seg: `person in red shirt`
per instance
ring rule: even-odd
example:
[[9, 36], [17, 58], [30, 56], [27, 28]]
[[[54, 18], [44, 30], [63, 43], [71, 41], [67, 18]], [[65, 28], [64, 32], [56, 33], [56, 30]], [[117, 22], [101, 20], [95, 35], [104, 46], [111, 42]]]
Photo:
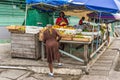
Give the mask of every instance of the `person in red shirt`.
[[[85, 23], [82, 22], [85, 20], [85, 17], [82, 17], [79, 22], [79, 24], [82, 30], [85, 28], [84, 25]], [[79, 45], [75, 48], [78, 49], [80, 48], [83, 47], [83, 44], [81, 45]]]
[[64, 26], [68, 25], [68, 21], [66, 17], [65, 19], [65, 15], [64, 12], [60, 12], [59, 15], [59, 16], [56, 20], [56, 25], [63, 26]]
[[85, 20], [85, 16], [84, 18], [83, 16], [79, 22], [79, 25], [83, 25], [83, 21]]
[[[63, 26], [65, 26], [69, 24], [67, 18], [65, 18], [65, 13], [64, 12], [60, 12], [59, 15], [59, 16], [56, 20], [56, 25]], [[60, 43], [60, 47], [58, 47], [62, 50], [64, 50], [65, 44], [66, 43]]]

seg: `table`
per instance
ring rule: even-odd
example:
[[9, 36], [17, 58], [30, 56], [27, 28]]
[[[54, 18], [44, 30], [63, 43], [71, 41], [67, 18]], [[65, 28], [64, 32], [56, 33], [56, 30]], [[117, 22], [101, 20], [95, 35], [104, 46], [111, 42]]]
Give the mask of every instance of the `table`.
[[102, 34], [101, 35], [101, 31], [97, 31], [99, 32], [80, 32], [84, 35], [91, 36], [95, 36], [97, 40], [96, 44], [97, 42], [96, 46], [96, 50], [100, 45], [99, 42], [98, 38], [99, 40], [99, 36], [100, 38]]
[[92, 35], [96, 36], [100, 35], [99, 36], [101, 35], [101, 31], [97, 31], [99, 32], [81, 32], [83, 35], [87, 35], [92, 36]]
[[[60, 39], [60, 43], [64, 43], [77, 44], [83, 44], [84, 46], [84, 60], [73, 55], [69, 53], [62, 50], [59, 50], [60, 52], [72, 58], [84, 63], [86, 66], [89, 60], [90, 56], [88, 49], [88, 45], [92, 43], [92, 40], [88, 42], [75, 41], [61, 40]], [[43, 61], [44, 59], [44, 55], [45, 57], [44, 52], [44, 45], [45, 45], [42, 41], [41, 48], [41, 55]]]

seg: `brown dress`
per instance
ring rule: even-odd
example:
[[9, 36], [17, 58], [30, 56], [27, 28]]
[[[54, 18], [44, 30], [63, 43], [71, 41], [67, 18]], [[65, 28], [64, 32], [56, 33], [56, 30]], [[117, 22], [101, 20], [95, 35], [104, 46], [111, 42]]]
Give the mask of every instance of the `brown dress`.
[[52, 34], [50, 34], [50, 31], [48, 29], [44, 31], [43, 35], [43, 37], [44, 35], [43, 40], [45, 44], [45, 49], [46, 47], [45, 51], [46, 49], [47, 59], [48, 63], [52, 63], [53, 61], [58, 59], [60, 57], [59, 48], [59, 43], [58, 43], [61, 38], [61, 37], [55, 29], [52, 29]]

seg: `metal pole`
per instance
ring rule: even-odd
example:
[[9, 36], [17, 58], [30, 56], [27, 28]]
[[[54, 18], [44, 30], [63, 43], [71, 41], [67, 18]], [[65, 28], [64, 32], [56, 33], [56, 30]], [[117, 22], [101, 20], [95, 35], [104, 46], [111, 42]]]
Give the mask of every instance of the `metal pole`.
[[86, 66], [89, 60], [88, 58], [89, 56], [88, 49], [88, 45], [86, 44], [84, 44], [84, 57], [85, 61], [84, 59], [84, 63]]
[[72, 47], [72, 44], [69, 45], [70, 47], [69, 46], [70, 54], [72, 54], [72, 49], [71, 51]]
[[[100, 11], [99, 20], [98, 31], [99, 33], [100, 27], [100, 21], [101, 17], [101, 13]], [[99, 43], [99, 39], [98, 41], [99, 37], [98, 39], [99, 35], [98, 34], [97, 38], [97, 42], [96, 47], [97, 50]]]
[[59, 50], [60, 52], [68, 56], [81, 62], [83, 62], [85, 61], [73, 55], [66, 52], [62, 50]]
[[26, 26], [27, 17], [28, 5], [26, 3], [26, 7], [25, 18], [25, 24]]
[[[93, 24], [92, 33], [92, 37], [93, 39], [91, 47], [91, 49], [92, 47], [91, 52], [93, 52], [94, 44], [94, 26]], [[94, 24], [95, 22], [95, 16], [94, 18]]]

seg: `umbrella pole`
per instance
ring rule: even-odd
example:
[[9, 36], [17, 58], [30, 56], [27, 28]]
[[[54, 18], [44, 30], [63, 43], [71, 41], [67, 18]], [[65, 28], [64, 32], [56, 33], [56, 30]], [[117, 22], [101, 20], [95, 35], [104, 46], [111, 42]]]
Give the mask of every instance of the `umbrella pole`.
[[[99, 22], [98, 25], [99, 23], [98, 28], [98, 34], [100, 30], [100, 25], [101, 13], [103, 12], [100, 12], [99, 18]], [[97, 37], [96, 50], [98, 48], [99, 44], [99, 33]]]
[[[93, 24], [92, 33], [92, 39], [93, 37], [92, 46], [92, 51], [90, 52], [93, 52], [94, 44], [94, 26]], [[94, 24], [95, 22], [95, 16], [94, 18]]]

